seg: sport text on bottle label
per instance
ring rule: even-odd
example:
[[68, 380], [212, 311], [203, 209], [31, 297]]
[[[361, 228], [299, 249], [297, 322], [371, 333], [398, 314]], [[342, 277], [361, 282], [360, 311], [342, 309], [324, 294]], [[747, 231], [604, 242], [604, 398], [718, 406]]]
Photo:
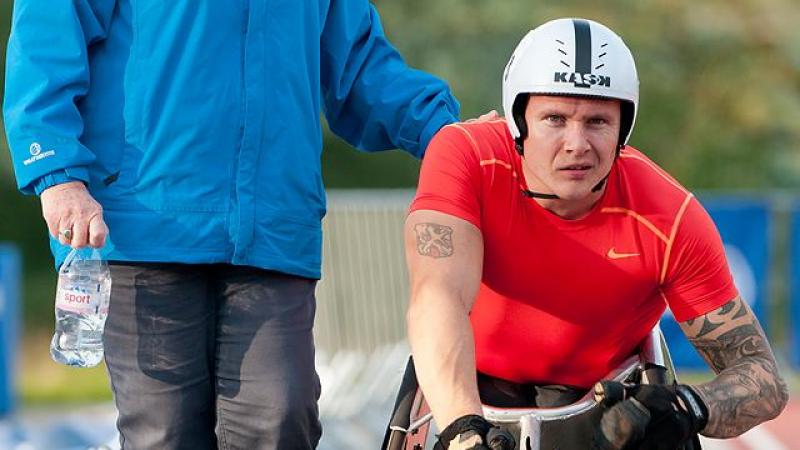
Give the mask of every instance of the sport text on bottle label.
[[77, 292], [72, 290], [62, 289], [57, 289], [56, 306], [59, 308], [77, 313], [95, 313], [100, 305], [100, 296], [102, 295], [84, 292]]

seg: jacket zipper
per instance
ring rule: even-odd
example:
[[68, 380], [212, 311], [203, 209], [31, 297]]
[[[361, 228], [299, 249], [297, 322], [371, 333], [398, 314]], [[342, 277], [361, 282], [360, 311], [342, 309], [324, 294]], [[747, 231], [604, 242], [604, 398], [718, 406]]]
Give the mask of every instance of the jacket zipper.
[[237, 181], [239, 169], [239, 162], [245, 142], [245, 132], [247, 116], [247, 106], [246, 102], [247, 96], [246, 76], [247, 60], [246, 56], [247, 50], [247, 36], [249, 28], [250, 0], [243, 0], [243, 7], [240, 52], [240, 81], [241, 85], [240, 96], [240, 110], [241, 117], [239, 131], [239, 144], [234, 159], [233, 175], [231, 181], [231, 185], [235, 215], [232, 219], [232, 231], [231, 235], [233, 247], [233, 255], [235, 256], [240, 238], [240, 234], [242, 219], [242, 208], [239, 200], [238, 185]]

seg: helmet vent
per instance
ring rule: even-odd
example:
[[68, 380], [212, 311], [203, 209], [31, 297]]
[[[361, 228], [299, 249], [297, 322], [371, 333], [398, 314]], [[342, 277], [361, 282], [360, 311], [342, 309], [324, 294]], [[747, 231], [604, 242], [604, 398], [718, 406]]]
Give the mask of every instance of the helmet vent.
[[[568, 52], [561, 48], [557, 48], [558, 52], [565, 56], [568, 56]], [[570, 64], [569, 64], [562, 59], [562, 60], [559, 61], [565, 66], [569, 68], [571, 68]], [[562, 45], [566, 45], [564, 42], [558, 39], [555, 39], [555, 43], [556, 42]]]
[[[607, 55], [607, 52], [604, 52], [599, 55], [598, 54], [598, 59], [601, 58], [602, 58]], [[601, 64], [595, 67], [595, 70], [599, 69], [605, 66], [604, 62], [603, 64], [602, 62]], [[601, 45], [601, 49], [602, 48], [609, 44], [606, 43], [606, 44]]]
[[[597, 59], [599, 59], [608, 54], [607, 52], [604, 52], [597, 55]], [[596, 70], [606, 65], [607, 64], [603, 63], [598, 66], [595, 66], [594, 70]], [[602, 48], [609, 44], [608, 43], [607, 41], [606, 43], [600, 46], [600, 48]]]

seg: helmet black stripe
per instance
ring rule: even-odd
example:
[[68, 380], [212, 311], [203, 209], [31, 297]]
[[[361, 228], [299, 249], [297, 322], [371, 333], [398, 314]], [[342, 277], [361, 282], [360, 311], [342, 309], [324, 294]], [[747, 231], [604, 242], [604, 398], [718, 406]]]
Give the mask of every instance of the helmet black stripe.
[[[575, 32], [575, 72], [582, 74], [591, 74], [592, 48], [590, 25], [586, 20], [573, 20]], [[576, 79], [575, 85], [579, 87], [591, 87], [587, 84], [579, 83]]]

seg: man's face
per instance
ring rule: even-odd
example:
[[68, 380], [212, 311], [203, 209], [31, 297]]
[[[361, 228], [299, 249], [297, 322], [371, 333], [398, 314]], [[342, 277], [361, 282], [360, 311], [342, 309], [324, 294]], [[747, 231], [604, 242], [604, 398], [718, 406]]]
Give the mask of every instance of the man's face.
[[608, 174], [614, 160], [619, 137], [620, 119], [620, 101], [560, 96], [539, 96], [531, 95], [525, 114], [529, 135], [524, 142], [524, 170], [529, 189], [535, 192], [556, 194], [562, 206], [570, 207], [570, 203], [581, 204], [594, 197], [599, 198], [601, 192], [592, 193], [592, 189]]

